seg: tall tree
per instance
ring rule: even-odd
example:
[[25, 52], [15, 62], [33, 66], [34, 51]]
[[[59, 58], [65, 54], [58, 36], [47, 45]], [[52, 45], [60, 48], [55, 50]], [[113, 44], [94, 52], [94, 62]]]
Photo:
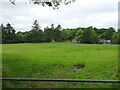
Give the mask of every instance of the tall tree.
[[112, 44], [118, 44], [118, 33], [115, 32], [112, 36]]
[[5, 28], [2, 24], [2, 42], [5, 43], [14, 43], [16, 40], [16, 36], [15, 32], [16, 32], [12, 26], [10, 25], [12, 24], [7, 23], [6, 27]]
[[111, 40], [112, 40], [112, 36], [115, 32], [115, 29], [111, 27], [105, 31], [101, 36], [102, 39]]
[[40, 28], [39, 24], [37, 20], [36, 19], [33, 23], [32, 29], [29, 33], [29, 35], [28, 40], [29, 38], [31, 42], [36, 43], [34, 42], [38, 43], [43, 42], [43, 38], [44, 40], [43, 36], [43, 32]]
[[55, 29], [54, 24], [52, 24], [50, 29], [51, 31], [51, 35], [50, 33], [51, 37], [51, 42], [55, 42], [55, 36], [54, 38], [55, 34]]
[[48, 41], [53, 42], [59, 41], [57, 42], [61, 41], [61, 29], [62, 29], [61, 25], [59, 25], [56, 27], [55, 28], [53, 23], [50, 28], [48, 27], [47, 27], [44, 29], [45, 41], [50, 42]]
[[51, 42], [52, 40], [53, 35], [52, 31], [49, 27], [45, 27], [47, 28], [44, 28], [44, 41], [47, 42]]
[[4, 27], [2, 23], [1, 22], [0, 29], [0, 44], [2, 44], [2, 34], [5, 27]]
[[118, 29], [118, 44], [120, 44], [120, 29]]
[[54, 40], [59, 42], [60, 40], [61, 42], [61, 29], [62, 29], [61, 25], [58, 25], [54, 30]]
[[83, 43], [93, 44], [98, 43], [98, 38], [94, 30], [95, 29], [91, 27], [93, 26], [89, 27], [84, 30], [83, 37]]
[[82, 42], [83, 38], [83, 31], [84, 30], [80, 29], [79, 30], [76, 34], [76, 40]]

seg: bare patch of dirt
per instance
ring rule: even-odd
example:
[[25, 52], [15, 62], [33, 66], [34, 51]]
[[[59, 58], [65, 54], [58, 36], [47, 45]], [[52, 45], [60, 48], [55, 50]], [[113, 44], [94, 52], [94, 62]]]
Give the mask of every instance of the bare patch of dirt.
[[78, 71], [79, 71], [85, 67], [86, 66], [82, 64], [80, 65], [74, 65], [73, 68], [73, 72]]

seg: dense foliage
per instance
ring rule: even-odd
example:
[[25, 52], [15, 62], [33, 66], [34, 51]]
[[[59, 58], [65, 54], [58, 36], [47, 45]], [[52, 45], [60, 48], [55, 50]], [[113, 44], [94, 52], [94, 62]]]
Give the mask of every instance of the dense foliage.
[[37, 20], [36, 19], [33, 23], [32, 28], [30, 31], [22, 32], [21, 31], [17, 32], [16, 33], [15, 29], [8, 23], [5, 27], [2, 23], [0, 27], [2, 29], [0, 29], [2, 32], [2, 42], [3, 44], [14, 43], [34, 43], [51, 42], [57, 42], [68, 41], [72, 41], [74, 40], [76, 42], [81, 43], [94, 44], [101, 43], [102, 39], [104, 42], [104, 40], [108, 41], [106, 40], [112, 41], [109, 43], [116, 44], [120, 44], [120, 30], [116, 31], [115, 29], [111, 27], [107, 29], [103, 28], [100, 29], [92, 27], [92, 26], [85, 28], [81, 28], [81, 27], [73, 29], [62, 29], [61, 25], [59, 25], [55, 27], [53, 23], [50, 28], [49, 26], [48, 28], [48, 26], [43, 29], [45, 30], [42, 30]]

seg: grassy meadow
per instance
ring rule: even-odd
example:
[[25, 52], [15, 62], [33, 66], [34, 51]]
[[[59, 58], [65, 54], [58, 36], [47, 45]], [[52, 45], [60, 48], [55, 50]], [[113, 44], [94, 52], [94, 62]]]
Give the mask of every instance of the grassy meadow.
[[[117, 80], [118, 78], [118, 46], [116, 45], [106, 45], [100, 44], [102, 45], [96, 44], [82, 44], [67, 42], [63, 42], [59, 43], [38, 43], [18, 44], [3, 44], [2, 47], [2, 53], [3, 77], [6, 78], [36, 78], [63, 79], [84, 79], [103, 80]], [[117, 84], [109, 83], [93, 83], [73, 82], [34, 82], [28, 81], [30, 82], [24, 81], [26, 82], [20, 81], [22, 82], [14, 81], [3, 81], [3, 87], [6, 88], [118, 88]], [[85, 67], [78, 71], [73, 71], [74, 65], [85, 65]]]

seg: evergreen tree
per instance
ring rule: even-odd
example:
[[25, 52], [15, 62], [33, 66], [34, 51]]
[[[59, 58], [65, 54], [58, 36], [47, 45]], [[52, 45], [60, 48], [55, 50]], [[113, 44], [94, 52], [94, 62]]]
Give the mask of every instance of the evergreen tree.
[[51, 38], [51, 42], [55, 42], [55, 31], [54, 24], [52, 24], [50, 29], [51, 31], [51, 35], [50, 33]]
[[59, 41], [57, 42], [61, 41], [61, 31], [62, 27], [59, 25], [56, 27], [55, 28], [53, 23], [50, 28], [48, 27], [44, 28], [44, 31], [45, 41], [50, 42], [54, 42]]
[[4, 28], [4, 27], [2, 23], [0, 26], [0, 44], [2, 44], [2, 32]]
[[61, 29], [62, 29], [61, 25], [58, 25], [54, 30], [54, 40], [59, 42], [60, 40], [61, 42]]
[[35, 43], [39, 43], [43, 42], [43, 38], [44, 40], [43, 36], [43, 32], [40, 28], [39, 24], [37, 20], [35, 20], [32, 27], [32, 30], [29, 32], [28, 39], [30, 39], [31, 42]]
[[8, 23], [5, 28], [2, 24], [1, 26], [2, 30], [2, 43], [15, 43], [16, 39], [16, 35], [15, 32], [16, 32], [12, 26], [10, 26], [12, 25]]

